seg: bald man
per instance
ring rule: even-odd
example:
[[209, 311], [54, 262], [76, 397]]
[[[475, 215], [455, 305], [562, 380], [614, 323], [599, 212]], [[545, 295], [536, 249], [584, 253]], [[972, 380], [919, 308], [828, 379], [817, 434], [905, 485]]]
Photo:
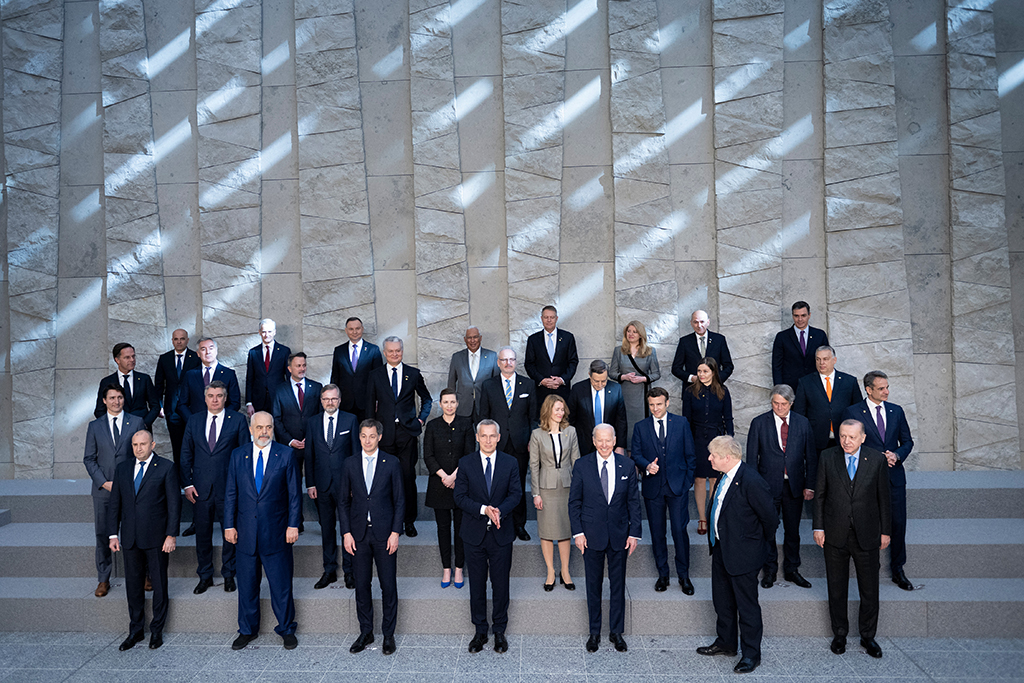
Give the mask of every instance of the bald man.
[[185, 432], [186, 422], [177, 411], [177, 398], [179, 386], [186, 372], [200, 366], [201, 362], [197, 353], [188, 347], [189, 335], [185, 329], [176, 329], [172, 334], [171, 340], [173, 349], [159, 356], [156, 372], [154, 376], [154, 385], [162, 403], [161, 415], [165, 418], [171, 442], [174, 462], [179, 466], [183, 438]]
[[672, 374], [681, 380], [685, 386], [697, 381], [696, 374], [698, 366], [704, 358], [711, 357], [718, 363], [720, 380], [724, 383], [732, 374], [734, 366], [726, 339], [723, 335], [709, 331], [709, 317], [706, 311], [694, 310], [689, 321], [694, 332], [680, 338], [677, 347], [672, 366]]

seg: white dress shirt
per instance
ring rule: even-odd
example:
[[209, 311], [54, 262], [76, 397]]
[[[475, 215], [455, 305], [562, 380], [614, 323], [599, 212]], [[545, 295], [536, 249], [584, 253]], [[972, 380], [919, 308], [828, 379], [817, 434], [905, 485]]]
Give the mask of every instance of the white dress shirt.
[[593, 385], [591, 385], [591, 408], [595, 405], [596, 398], [598, 394], [601, 394], [601, 408], [602, 414], [594, 416], [595, 420], [594, 422], [595, 426], [604, 422], [604, 414], [606, 411], [606, 397], [604, 394], [604, 389], [598, 390], [594, 389]]
[[338, 426], [340, 410], [336, 410], [333, 414], [326, 411], [323, 414], [323, 434], [326, 441], [328, 433], [329, 419], [333, 418], [334, 423], [335, 439], [339, 436]]
[[[782, 441], [782, 429], [783, 419], [773, 412], [773, 416], [775, 423], [777, 438], [780, 449], [785, 450]], [[791, 427], [791, 412], [785, 416], [787, 425]]]
[[403, 373], [403, 363], [399, 363], [396, 367], [389, 364], [384, 364], [387, 372], [387, 381], [389, 386], [391, 386], [393, 370], [397, 369], [397, 391], [399, 395], [402, 391]]
[[[127, 375], [127, 379], [134, 396], [134, 371], [130, 371]], [[117, 374], [118, 380], [118, 384], [123, 388], [125, 384], [125, 379], [126, 375], [118, 370]]]
[[[289, 378], [289, 382], [291, 383], [292, 387], [293, 396], [295, 399], [297, 405], [299, 405], [298, 390], [301, 385], [304, 395], [308, 393], [307, 389], [305, 385], [305, 380], [304, 378], [297, 381], [297, 382]], [[305, 395], [304, 398], [305, 401]]]
[[[370, 463], [376, 464], [376, 460], [380, 449], [376, 449], [371, 453], [361, 452], [361, 462], [364, 485], [366, 480], [368, 470]], [[368, 509], [367, 516], [367, 521], [371, 522], [370, 514]]]
[[[114, 439], [113, 421], [118, 419], [118, 432], [123, 434], [125, 425], [125, 418], [126, 412], [122, 410], [121, 412], [116, 415], [113, 414], [108, 411], [106, 415], [108, 424], [108, 431], [111, 435], [112, 439]], [[116, 445], [116, 438], [115, 443]]]
[[252, 466], [254, 478], [257, 470], [257, 463], [260, 452], [262, 451], [263, 457], [263, 462], [264, 476], [266, 473], [269, 460], [272, 442], [267, 444], [267, 446], [263, 448], [258, 447], [254, 441], [253, 444], [253, 462]]
[[215, 425], [215, 440], [219, 440], [219, 436], [222, 430], [224, 419], [226, 415], [226, 411], [222, 410], [221, 412], [215, 415], [207, 411], [208, 413], [206, 421], [204, 436], [208, 437], [213, 419], [215, 416], [217, 419]]
[[870, 421], [877, 431], [877, 421], [878, 411], [876, 411], [876, 407], [881, 406], [881, 413], [883, 424], [883, 428], [887, 428], [887, 418], [885, 402], [879, 403], [875, 403], [869, 396], [866, 400], [869, 409]]
[[610, 501], [614, 493], [616, 476], [616, 467], [615, 455], [614, 451], [607, 459], [603, 458], [598, 452], [597, 457], [597, 469], [599, 481], [604, 462], [608, 461], [608, 487], [605, 493], [606, 497], [606, 501]]
[[[493, 485], [493, 478], [496, 468], [497, 450], [490, 455], [490, 460], [492, 475], [492, 487]], [[486, 476], [487, 464], [488, 460], [486, 454], [480, 451], [481, 462], [482, 470]], [[480, 512], [481, 510], [481, 515], [486, 515], [486, 511], [487, 505], [481, 505]]]
[[350, 365], [351, 363], [354, 352], [356, 356], [356, 363], [360, 360], [363, 349], [362, 339], [355, 342], [350, 341], [349, 356]]
[[718, 498], [718, 503], [716, 507], [713, 522], [716, 539], [721, 539], [718, 524], [721, 511], [724, 503], [724, 499], [727, 495], [735, 479], [736, 474], [742, 461], [736, 463], [726, 474], [728, 478], [724, 487], [719, 485], [716, 495]]

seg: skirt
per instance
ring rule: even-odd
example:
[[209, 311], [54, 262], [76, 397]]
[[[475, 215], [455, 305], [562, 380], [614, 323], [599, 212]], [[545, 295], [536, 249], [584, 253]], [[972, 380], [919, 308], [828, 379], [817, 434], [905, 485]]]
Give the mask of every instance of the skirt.
[[568, 514], [569, 489], [563, 486], [559, 480], [557, 488], [549, 489], [540, 489], [539, 494], [543, 502], [543, 510], [537, 510], [538, 530], [539, 535], [542, 540], [556, 541], [569, 539], [572, 535]]

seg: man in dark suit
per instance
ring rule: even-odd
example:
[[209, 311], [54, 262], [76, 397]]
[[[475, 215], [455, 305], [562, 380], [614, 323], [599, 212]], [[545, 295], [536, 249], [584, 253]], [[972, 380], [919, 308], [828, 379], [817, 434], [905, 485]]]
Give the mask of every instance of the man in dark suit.
[[301, 505], [300, 480], [291, 449], [273, 441], [273, 417], [267, 412], [258, 412], [253, 415], [250, 425], [253, 443], [243, 445], [232, 452], [228, 469], [225, 500], [224, 529], [225, 540], [236, 545], [239, 591], [238, 619], [239, 635], [232, 644], [232, 650], [241, 650], [258, 637], [260, 622], [260, 586], [264, 570], [268, 578], [271, 606], [278, 621], [275, 631], [282, 637], [285, 650], [297, 647], [295, 611], [292, 589], [293, 567], [293, 544], [298, 540], [298, 524]]
[[[359, 454], [358, 426], [353, 415], [339, 410], [340, 400], [340, 389], [332, 384], [328, 384], [320, 391], [320, 401], [324, 411], [309, 418], [306, 425], [306, 438], [308, 445], [306, 456], [306, 484], [309, 497], [315, 499], [321, 525], [324, 573], [313, 587], [321, 589], [337, 581], [338, 556], [337, 547], [337, 512], [340, 500], [339, 493], [343, 466], [346, 459]], [[342, 566], [346, 588], [353, 589], [355, 585], [351, 554], [342, 554]]]
[[211, 338], [203, 338], [198, 342], [197, 353], [201, 362], [199, 366], [194, 369], [184, 373], [179, 389], [177, 405], [178, 414], [186, 421], [195, 413], [206, 411], [205, 390], [212, 381], [220, 381], [225, 385], [227, 393], [226, 408], [232, 411], [241, 410], [241, 395], [236, 374], [233, 370], [219, 363], [217, 359], [218, 351], [217, 342]]
[[162, 402], [161, 416], [165, 418], [172, 448], [175, 465], [180, 465], [181, 448], [185, 429], [185, 420], [177, 413], [177, 401], [179, 385], [185, 373], [202, 365], [196, 352], [188, 348], [189, 334], [183, 329], [176, 329], [172, 334], [172, 349], [159, 357], [154, 379], [154, 386]]
[[588, 379], [573, 384], [567, 404], [569, 414], [577, 432], [580, 454], [584, 456], [597, 450], [591, 436], [593, 429], [597, 424], [606, 423], [612, 425], [616, 433], [616, 452], [624, 455], [627, 441], [627, 423], [625, 405], [622, 396], [621, 385], [608, 381], [608, 365], [602, 360], [598, 359], [591, 362], [588, 373]]
[[109, 591], [109, 580], [111, 572], [112, 560], [109, 544], [108, 508], [116, 466], [130, 458], [132, 436], [145, 427], [142, 418], [124, 412], [124, 391], [120, 384], [112, 383], [105, 387], [103, 400], [106, 412], [103, 416], [89, 423], [86, 436], [83, 462], [92, 482], [92, 496], [96, 542], [95, 558], [98, 580], [95, 597], [104, 597]]
[[892, 581], [903, 590], [910, 591], [915, 589], [903, 570], [906, 560], [906, 544], [905, 540], [907, 523], [906, 474], [903, 464], [912, 451], [914, 444], [905, 414], [901, 406], [888, 402], [889, 386], [887, 375], [880, 371], [872, 371], [866, 374], [863, 381], [867, 397], [864, 401], [849, 407], [844, 415], [845, 419], [857, 419], [863, 424], [866, 435], [865, 446], [882, 452], [887, 461], [891, 498], [891, 526], [890, 565]]
[[[234, 450], [248, 443], [249, 437], [245, 418], [241, 413], [225, 408], [227, 389], [222, 382], [215, 380], [205, 390], [206, 411], [194, 413], [189, 419], [183, 443], [180, 481], [188, 501], [194, 505], [196, 536], [197, 573], [200, 579], [193, 592], [200, 595], [213, 585], [213, 525], [216, 520], [224, 529], [225, 492], [227, 472], [230, 456]], [[235, 546], [223, 542], [221, 575], [224, 579], [224, 591], [229, 592], [235, 591]]]
[[773, 342], [772, 359], [773, 385], [786, 384], [796, 391], [800, 379], [816, 371], [815, 355], [818, 348], [829, 345], [827, 334], [821, 329], [809, 326], [810, 306], [806, 301], [798, 301], [791, 306], [794, 326], [778, 332]]
[[476, 437], [480, 450], [460, 458], [453, 495], [455, 503], [464, 513], [460, 534], [464, 542], [466, 566], [469, 574], [471, 615], [476, 632], [467, 649], [472, 653], [479, 653], [488, 640], [487, 599], [486, 588], [489, 575], [492, 589], [492, 610], [491, 629], [494, 634], [494, 650], [499, 653], [507, 652], [508, 644], [505, 634], [508, 619], [509, 585], [514, 536], [507, 520], [522, 496], [515, 458], [497, 450], [500, 437], [498, 423], [484, 418], [477, 425]]
[[141, 429], [132, 436], [133, 460], [121, 462], [116, 468], [110, 500], [108, 526], [110, 531], [109, 546], [112, 552], [124, 551], [125, 579], [130, 621], [129, 636], [118, 648], [123, 651], [131, 648], [143, 639], [145, 614], [145, 577], [151, 576], [153, 592], [153, 614], [150, 624], [150, 650], [162, 646], [162, 632], [168, 610], [168, 587], [167, 574], [169, 554], [175, 550], [180, 521], [180, 493], [177, 468], [173, 463], [154, 454], [152, 433]]
[[453, 354], [449, 366], [447, 388], [454, 390], [458, 401], [457, 415], [471, 417], [476, 423], [480, 418], [480, 398], [484, 381], [499, 374], [496, 352], [481, 347], [482, 335], [477, 327], [468, 327], [465, 333], [465, 341], [467, 348]]
[[708, 314], [702, 310], [695, 310], [691, 316], [690, 323], [694, 332], [679, 339], [672, 366], [672, 374], [681, 380], [685, 389], [686, 385], [697, 381], [697, 369], [703, 359], [710, 357], [715, 359], [719, 367], [719, 380], [724, 383], [733, 373], [734, 366], [726, 339], [723, 335], [710, 332], [708, 328], [709, 320]]
[[94, 417], [99, 418], [107, 411], [103, 398], [105, 387], [114, 382], [124, 389], [125, 401], [124, 410], [128, 413], [142, 418], [146, 429], [150, 430], [160, 411], [160, 402], [159, 395], [149, 375], [135, 371], [136, 357], [134, 346], [127, 343], [118, 343], [113, 348], [113, 357], [118, 368], [117, 372], [105, 377], [100, 381], [94, 413]]
[[834, 370], [837, 360], [834, 349], [829, 346], [821, 346], [815, 351], [816, 372], [800, 379], [796, 393], [793, 410], [809, 420], [814, 437], [815, 447], [819, 454], [825, 449], [835, 445], [839, 425], [847, 408], [863, 399], [856, 379], [851, 375]]
[[831, 624], [834, 637], [830, 646], [833, 653], [844, 654], [849, 625], [847, 610], [850, 558], [856, 569], [860, 602], [859, 613], [859, 630], [862, 648], [874, 658], [882, 658], [882, 650], [875, 640], [879, 606], [879, 552], [888, 546], [890, 539], [890, 489], [886, 457], [881, 453], [864, 445], [865, 435], [864, 426], [859, 420], [847, 419], [840, 424], [840, 446], [822, 452], [819, 463], [813, 524], [814, 539], [824, 552]]
[[541, 318], [543, 329], [529, 336], [527, 340], [525, 360], [525, 369], [529, 377], [535, 382], [538, 405], [550, 394], [557, 394], [568, 400], [570, 387], [579, 362], [575, 339], [571, 333], [557, 328], [558, 315], [555, 307], [549, 305], [542, 309]]
[[631, 457], [642, 474], [642, 491], [651, 533], [653, 553], [659, 576], [655, 585], [656, 592], [667, 591], [670, 579], [666, 534], [666, 513], [671, 522], [677, 575], [682, 592], [687, 595], [694, 595], [694, 588], [688, 576], [689, 556], [689, 542], [687, 530], [689, 519], [689, 491], [694, 481], [696, 462], [695, 446], [687, 418], [669, 413], [669, 395], [667, 389], [656, 387], [650, 390], [647, 403], [652, 417], [637, 422], [634, 426]]
[[585, 565], [590, 637], [586, 645], [587, 652], [596, 652], [599, 646], [602, 621], [602, 599], [605, 562], [607, 558], [610, 593], [609, 624], [609, 639], [617, 651], [624, 652], [629, 648], [623, 638], [625, 606], [625, 579], [627, 559], [635, 549], [641, 536], [641, 513], [635, 466], [628, 456], [614, 453], [617, 431], [605, 422], [593, 428], [592, 437], [597, 452], [579, 458], [573, 468], [568, 507], [571, 529], [575, 545], [581, 552]]
[[[416, 475], [415, 471], [418, 458], [418, 437], [430, 412], [432, 400], [421, 373], [417, 368], [403, 363], [404, 343], [399, 337], [391, 336], [383, 341], [386, 364], [370, 373], [367, 408], [374, 418], [383, 425], [382, 450], [398, 457], [403, 469], [403, 489], [406, 495], [405, 516], [405, 534], [414, 538], [417, 534], [414, 524], [417, 517]], [[416, 410], [416, 395], [420, 397], [420, 411]]]
[[698, 654], [709, 656], [735, 656], [739, 637], [742, 656], [734, 668], [735, 673], [751, 673], [760, 664], [763, 629], [761, 610], [758, 600], [758, 574], [766, 559], [769, 545], [774, 543], [778, 520], [768, 485], [753, 468], [742, 462], [742, 450], [738, 442], [731, 436], [718, 436], [709, 443], [709, 460], [715, 470], [722, 473], [708, 502], [709, 550], [712, 557], [712, 594], [717, 620], [717, 639], [710, 645], [697, 648]]
[[355, 316], [347, 319], [345, 330], [350, 341], [335, 347], [333, 356], [331, 382], [339, 387], [341, 394], [341, 410], [355, 415], [358, 423], [372, 415], [372, 409], [367, 408], [367, 399], [370, 373], [384, 364], [380, 349], [375, 345], [363, 339], [364, 328], [361, 320]]
[[[289, 375], [288, 381], [280, 384], [273, 396], [271, 412], [274, 418], [275, 438], [292, 449], [302, 478], [305, 452], [307, 421], [321, 411], [320, 398], [321, 384], [305, 377], [307, 369], [307, 358], [305, 353], [300, 351], [289, 355], [287, 367]], [[300, 532], [304, 531], [302, 518], [300, 518]]]
[[[484, 382], [481, 393], [480, 418], [494, 420], [499, 427], [500, 440], [498, 451], [515, 457], [518, 467], [520, 490], [525, 492], [525, 481], [529, 465], [529, 453], [528, 449], [531, 433], [537, 422], [538, 406], [533, 382], [515, 373], [517, 361], [515, 350], [507, 346], [501, 348], [498, 353], [499, 375]], [[524, 493], [517, 504], [513, 513], [513, 520], [516, 538], [528, 542], [531, 538], [525, 528], [527, 513]]]
[[[803, 588], [810, 588], [811, 584], [798, 571], [800, 564], [800, 544], [799, 527], [804, 501], [813, 499], [817, 473], [818, 457], [810, 424], [806, 418], [791, 410], [795, 395], [788, 384], [777, 384], [772, 389], [770, 410], [754, 418], [748, 432], [746, 462], [755, 468], [769, 485], [777, 513], [781, 518], [784, 529], [784, 579]], [[778, 564], [778, 550], [774, 538], [769, 547], [761, 584], [763, 588], [771, 588], [777, 578]]]
[[357, 614], [360, 626], [360, 635], [350, 648], [351, 653], [362, 652], [373, 640], [373, 601], [371, 591], [373, 568], [375, 564], [382, 595], [382, 612], [383, 654], [390, 655], [396, 651], [394, 636], [397, 619], [397, 550], [404, 517], [404, 501], [401, 466], [398, 459], [378, 449], [382, 427], [378, 421], [367, 419], [360, 425], [359, 438], [361, 455], [346, 460], [343, 465], [339, 493], [340, 507], [338, 515], [346, 554], [354, 556]]
[[289, 347], [276, 343], [276, 322], [267, 317], [259, 322], [259, 332], [262, 342], [249, 350], [247, 360], [246, 389], [245, 394], [247, 415], [251, 417], [256, 411], [270, 411], [277, 388], [286, 382], [288, 375], [287, 363], [291, 353]]

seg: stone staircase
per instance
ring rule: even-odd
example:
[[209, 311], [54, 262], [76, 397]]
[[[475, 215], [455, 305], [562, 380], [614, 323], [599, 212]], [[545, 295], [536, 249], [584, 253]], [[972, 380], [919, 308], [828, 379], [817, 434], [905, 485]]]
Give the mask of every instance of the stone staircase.
[[[1024, 637], [1024, 472], [914, 472], [908, 492], [909, 523], [907, 573], [919, 589], [905, 593], [890, 582], [883, 551], [879, 634], [930, 637]], [[120, 560], [116, 565], [110, 596], [94, 598], [93, 522], [88, 480], [0, 480], [0, 630], [120, 631], [126, 628], [127, 612]], [[683, 595], [675, 582], [667, 593], [653, 591], [656, 575], [646, 522], [643, 541], [627, 564], [627, 631], [633, 634], [710, 634], [714, 632], [707, 540], [690, 524], [692, 597]], [[421, 505], [426, 477], [420, 477], [420, 534], [415, 538], [402, 537], [398, 557], [401, 633], [471, 633], [468, 587], [441, 589], [433, 511]], [[577, 591], [543, 592], [544, 567], [537, 542], [515, 542], [509, 632], [547, 634], [586, 632], [587, 617], [582, 559], [574, 549], [570, 564]], [[354, 593], [339, 584], [317, 591], [311, 587], [321, 573], [320, 530], [311, 501], [306, 500], [306, 530], [295, 547], [295, 595], [301, 632], [357, 632]], [[812, 542], [809, 518], [802, 522], [802, 574], [814, 584], [808, 591], [782, 582], [760, 593], [767, 635], [823, 635], [829, 632], [822, 552]], [[237, 598], [216, 588], [195, 597], [195, 538], [181, 538], [170, 562], [172, 603], [168, 631], [235, 631]], [[264, 629], [270, 630], [274, 623], [264, 583], [263, 608]], [[531, 520], [527, 527], [536, 539], [536, 523]]]

